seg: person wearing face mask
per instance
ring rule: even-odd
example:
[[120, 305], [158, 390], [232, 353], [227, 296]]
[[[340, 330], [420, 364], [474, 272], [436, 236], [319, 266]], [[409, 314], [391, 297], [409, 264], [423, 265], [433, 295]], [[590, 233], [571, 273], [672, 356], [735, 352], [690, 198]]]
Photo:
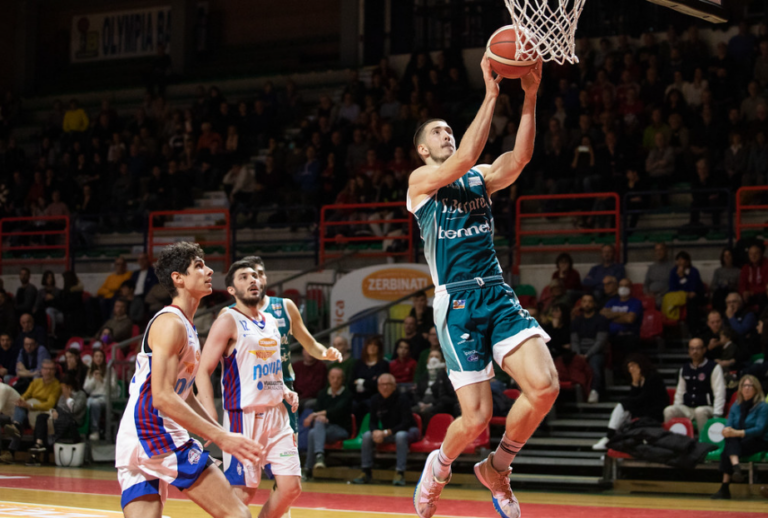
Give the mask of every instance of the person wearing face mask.
[[636, 352], [640, 344], [639, 336], [643, 313], [643, 309], [641, 301], [631, 296], [631, 288], [632, 284], [630, 279], [624, 278], [619, 282], [618, 296], [607, 301], [600, 314], [609, 320], [609, 342], [613, 347], [614, 365], [622, 365], [625, 357], [630, 354]]
[[415, 395], [416, 403], [412, 408], [412, 412], [419, 414], [422, 420], [422, 428], [425, 430], [432, 416], [438, 413], [447, 413], [455, 416], [455, 407], [459, 401], [448, 377], [445, 363], [441, 350], [430, 351], [427, 363], [427, 373], [417, 385]]

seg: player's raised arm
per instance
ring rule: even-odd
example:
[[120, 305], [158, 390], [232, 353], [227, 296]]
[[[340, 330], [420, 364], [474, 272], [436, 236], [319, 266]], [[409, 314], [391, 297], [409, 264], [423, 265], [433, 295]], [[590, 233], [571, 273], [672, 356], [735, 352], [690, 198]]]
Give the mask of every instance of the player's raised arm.
[[236, 339], [236, 329], [234, 319], [227, 312], [218, 317], [213, 323], [201, 354], [200, 363], [195, 381], [198, 392], [198, 399], [200, 403], [213, 418], [218, 421], [218, 415], [215, 407], [213, 386], [211, 381], [211, 377], [228, 348], [231, 340]]
[[489, 194], [505, 188], [514, 183], [521, 173], [523, 169], [530, 161], [534, 152], [535, 130], [536, 126], [535, 119], [535, 112], [537, 97], [537, 93], [541, 79], [542, 65], [541, 60], [529, 73], [521, 78], [522, 87], [525, 92], [525, 96], [522, 113], [514, 148], [512, 151], [503, 154], [494, 161], [492, 165], [485, 165], [476, 167], [484, 176]]
[[[428, 123], [418, 131], [414, 142], [420, 155], [427, 164], [415, 170], [409, 178], [409, 191], [412, 199], [420, 195], [427, 195], [439, 188], [449, 184], [461, 177], [476, 164], [486, 143], [499, 90], [498, 83], [502, 77], [494, 78], [487, 58], [484, 54], [481, 64], [486, 90], [485, 98], [475, 118], [463, 136], [460, 146], [454, 152], [455, 138], [450, 127], [443, 121], [435, 121], [443, 124]], [[439, 152], [438, 156], [432, 155]]]
[[175, 315], [162, 315], [155, 320], [150, 330], [149, 342], [152, 346], [152, 370], [151, 375], [153, 406], [190, 432], [217, 443], [224, 451], [230, 452], [244, 463], [256, 464], [262, 451], [258, 444], [240, 435], [227, 432], [220, 426], [212, 423], [193, 410], [174, 390], [178, 369], [179, 353], [187, 342], [186, 328]]
[[316, 341], [303, 322], [301, 315], [297, 307], [293, 301], [286, 298], [284, 303], [291, 322], [291, 333], [302, 346], [305, 349], [309, 352], [311, 356], [319, 360], [334, 361], [342, 361], [342, 355], [338, 350], [332, 347], [328, 348]]

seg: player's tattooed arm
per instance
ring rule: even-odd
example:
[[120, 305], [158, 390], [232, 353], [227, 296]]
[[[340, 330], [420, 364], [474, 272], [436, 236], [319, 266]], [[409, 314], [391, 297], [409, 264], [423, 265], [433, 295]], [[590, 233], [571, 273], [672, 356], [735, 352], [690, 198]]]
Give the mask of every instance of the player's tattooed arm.
[[311, 356], [319, 360], [328, 361], [342, 361], [342, 354], [336, 349], [332, 347], [328, 348], [316, 341], [303, 322], [301, 315], [297, 307], [293, 301], [289, 299], [284, 299], [284, 303], [291, 322], [291, 333], [304, 348], [309, 352]]

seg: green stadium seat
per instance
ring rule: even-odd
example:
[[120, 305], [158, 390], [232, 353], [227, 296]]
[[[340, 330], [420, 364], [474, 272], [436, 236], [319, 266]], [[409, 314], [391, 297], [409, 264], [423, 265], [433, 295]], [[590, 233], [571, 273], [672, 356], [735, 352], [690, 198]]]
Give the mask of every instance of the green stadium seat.
[[589, 245], [593, 242], [593, 238], [591, 235], [579, 234], [567, 237], [569, 244], [574, 245]]
[[595, 243], [602, 244], [608, 244], [610, 245], [615, 244], [615, 236], [611, 234], [612, 235], [603, 235], [595, 236]]
[[706, 241], [719, 241], [726, 240], [727, 236], [725, 232], [721, 232], [712, 230], [711, 229], [705, 237]]
[[551, 237], [546, 237], [541, 240], [542, 244], [549, 246], [560, 246], [568, 244], [568, 238], [565, 236], [553, 236]]
[[698, 240], [700, 236], [693, 234], [678, 234], [677, 236], [677, 240], [684, 242], [693, 242]]
[[674, 240], [674, 233], [670, 232], [655, 232], [648, 234], [648, 241], [655, 243], [662, 242], [666, 243], [670, 242]]
[[83, 424], [78, 428], [78, 433], [86, 438], [88, 436], [90, 428], [90, 409], [86, 406], [86, 412]]
[[362, 435], [370, 429], [370, 414], [366, 414], [359, 428], [357, 437], [343, 441], [342, 450], [360, 450], [362, 443]]
[[538, 246], [540, 243], [540, 238], [533, 236], [524, 236], [521, 240], [521, 245], [524, 246]]
[[535, 288], [532, 285], [522, 284], [515, 287], [514, 288], [515, 293], [519, 296], [531, 296], [536, 297], [537, 293]]
[[725, 441], [721, 434], [722, 428], [726, 425], [727, 421], [725, 418], [711, 418], [706, 423], [704, 427], [700, 432], [699, 437], [699, 442], [707, 444], [713, 444], [718, 446], [717, 450], [708, 453], [706, 457], [706, 461], [711, 462], [719, 461], [721, 455], [724, 447]]
[[644, 243], [647, 239], [647, 234], [643, 233], [636, 232], [634, 233], [628, 237], [628, 242], [631, 243]]

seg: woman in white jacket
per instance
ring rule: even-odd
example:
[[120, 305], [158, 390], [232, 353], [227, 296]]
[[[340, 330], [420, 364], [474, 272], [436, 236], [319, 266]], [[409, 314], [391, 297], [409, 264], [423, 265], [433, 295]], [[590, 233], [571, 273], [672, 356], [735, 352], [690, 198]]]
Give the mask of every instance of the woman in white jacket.
[[107, 383], [109, 383], [113, 395], [117, 389], [117, 380], [115, 374], [111, 369], [107, 370], [106, 359], [104, 351], [100, 349], [95, 349], [92, 355], [92, 362], [89, 368], [86, 379], [84, 383], [84, 389], [88, 396], [87, 404], [90, 412], [90, 432], [89, 439], [93, 441], [100, 439], [99, 430], [102, 412], [106, 409], [106, 399]]

